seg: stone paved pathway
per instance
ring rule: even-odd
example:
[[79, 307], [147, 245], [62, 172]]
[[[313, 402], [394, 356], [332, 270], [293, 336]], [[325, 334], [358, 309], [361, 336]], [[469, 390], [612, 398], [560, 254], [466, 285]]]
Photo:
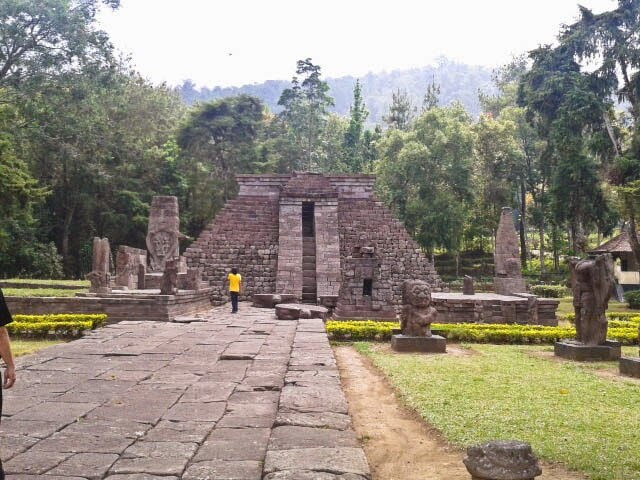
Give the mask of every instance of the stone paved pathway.
[[230, 315], [226, 306], [215, 309], [191, 323], [123, 322], [100, 329], [80, 340], [52, 347], [18, 361], [18, 383], [5, 394], [4, 414], [0, 428], [0, 451], [9, 479], [124, 479], [135, 480], [170, 479], [361, 480], [370, 476], [367, 461], [352, 429], [334, 358], [321, 320], [277, 321], [273, 310], [255, 309], [242, 303], [240, 315]]

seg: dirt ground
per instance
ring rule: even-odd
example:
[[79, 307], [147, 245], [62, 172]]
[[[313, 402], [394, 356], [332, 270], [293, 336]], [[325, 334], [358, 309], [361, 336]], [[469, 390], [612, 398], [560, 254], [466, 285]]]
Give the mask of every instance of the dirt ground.
[[[438, 431], [428, 425], [413, 411], [401, 405], [385, 377], [366, 359], [349, 346], [336, 346], [334, 350], [355, 431], [362, 441], [372, 472], [373, 480], [469, 480], [470, 476], [463, 464], [464, 452], [446, 442]], [[560, 466], [541, 463], [543, 474], [536, 479], [545, 480], [586, 480], [586, 476], [568, 471]], [[448, 354], [470, 354], [454, 347], [448, 347]]]

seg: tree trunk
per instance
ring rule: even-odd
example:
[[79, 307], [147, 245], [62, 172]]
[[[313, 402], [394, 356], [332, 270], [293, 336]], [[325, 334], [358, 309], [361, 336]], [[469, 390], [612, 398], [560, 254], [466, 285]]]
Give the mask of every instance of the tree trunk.
[[526, 234], [525, 230], [526, 200], [526, 194], [524, 182], [521, 182], [520, 188], [521, 192], [521, 198], [520, 221], [519, 225], [520, 243], [520, 248], [521, 260], [522, 268], [526, 268], [527, 264], [527, 255]]
[[628, 234], [632, 251], [634, 255], [635, 260], [640, 264], [640, 242], [637, 235], [636, 226], [635, 215], [631, 215], [628, 227]]
[[64, 272], [66, 277], [69, 278], [73, 277], [71, 258], [69, 256], [69, 239], [72, 222], [75, 210], [75, 206], [70, 206], [66, 208], [63, 223], [61, 246], [61, 253], [63, 258]]
[[544, 224], [542, 221], [539, 228], [540, 245], [539, 248], [540, 268], [540, 272], [541, 276], [545, 274], [545, 251], [544, 232], [545, 234], [544, 228]]

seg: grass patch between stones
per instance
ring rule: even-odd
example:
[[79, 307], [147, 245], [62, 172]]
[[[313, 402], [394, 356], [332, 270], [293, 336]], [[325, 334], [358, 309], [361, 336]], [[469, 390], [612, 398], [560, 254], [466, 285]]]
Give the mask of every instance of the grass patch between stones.
[[[453, 442], [463, 446], [499, 439], [516, 439], [530, 442], [538, 455], [549, 461], [560, 461], [570, 468], [587, 473], [592, 480], [640, 480], [640, 436], [637, 429], [640, 424], [640, 384], [632, 380], [614, 380], [600, 376], [598, 370], [615, 368], [617, 364], [581, 364], [539, 356], [551, 347], [498, 345], [462, 345], [472, 352], [468, 355], [422, 355], [396, 354], [379, 345], [361, 342], [355, 344], [358, 351], [369, 357], [388, 377], [406, 403]], [[631, 347], [635, 353], [638, 347]]]
[[28, 297], [73, 297], [77, 293], [84, 292], [88, 292], [88, 288], [70, 289], [42, 288], [15, 288], [3, 288], [3, 292], [5, 296]]
[[42, 339], [37, 339], [29, 340], [12, 338], [11, 341], [12, 352], [16, 358], [17, 357], [34, 353], [44, 348], [64, 342], [59, 339], [54, 340]]

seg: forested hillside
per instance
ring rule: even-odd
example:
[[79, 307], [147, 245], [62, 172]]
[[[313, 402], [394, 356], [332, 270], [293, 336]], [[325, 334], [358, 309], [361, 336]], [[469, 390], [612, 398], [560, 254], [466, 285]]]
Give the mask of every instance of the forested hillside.
[[[491, 68], [462, 64], [441, 57], [436, 65], [408, 70], [396, 70], [389, 72], [370, 73], [360, 78], [363, 99], [369, 114], [367, 124], [381, 124], [391, 102], [392, 92], [399, 90], [406, 90], [413, 105], [420, 110], [427, 87], [434, 82], [440, 86], [440, 105], [448, 105], [455, 101], [460, 101], [472, 116], [477, 117], [481, 110], [477, 91], [495, 92], [495, 87], [491, 79]], [[238, 87], [204, 87], [197, 89], [192, 81], [188, 80], [176, 88], [185, 103], [190, 105], [199, 102], [246, 94], [260, 98], [271, 111], [277, 113], [283, 109], [277, 105], [281, 92], [289, 86], [290, 80], [270, 80], [260, 84], [245, 85]], [[346, 76], [338, 78], [327, 78], [326, 81], [330, 87], [329, 94], [334, 100], [335, 104], [329, 111], [344, 116], [348, 115], [353, 96], [353, 91], [357, 77]]]

